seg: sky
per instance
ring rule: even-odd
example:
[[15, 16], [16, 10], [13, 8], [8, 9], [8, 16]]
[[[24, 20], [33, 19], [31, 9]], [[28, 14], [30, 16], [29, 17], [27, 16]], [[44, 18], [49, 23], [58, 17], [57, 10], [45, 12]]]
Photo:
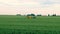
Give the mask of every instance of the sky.
[[0, 14], [3, 15], [1, 14], [5, 15], [9, 15], [22, 14], [22, 15], [34, 13], [35, 14], [40, 14], [44, 15], [51, 14], [55, 14], [60, 15], [60, 0], [0, 0]]

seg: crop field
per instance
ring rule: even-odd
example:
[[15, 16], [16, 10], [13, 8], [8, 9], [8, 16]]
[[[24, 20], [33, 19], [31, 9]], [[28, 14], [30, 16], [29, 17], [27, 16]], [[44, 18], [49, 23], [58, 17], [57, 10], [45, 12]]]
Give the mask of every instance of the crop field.
[[7, 15], [0, 15], [0, 34], [60, 34], [60, 16], [36, 16], [36, 19], [29, 19], [25, 16], [19, 16], [9, 15], [11, 16]]

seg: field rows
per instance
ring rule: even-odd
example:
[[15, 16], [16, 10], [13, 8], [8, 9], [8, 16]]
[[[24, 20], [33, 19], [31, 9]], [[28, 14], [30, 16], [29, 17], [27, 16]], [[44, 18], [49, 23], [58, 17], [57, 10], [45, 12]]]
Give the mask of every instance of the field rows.
[[[17, 33], [18, 31], [16, 31], [16, 30], [20, 30], [21, 32], [28, 31], [29, 32], [30, 31], [30, 32], [33, 32], [38, 30], [40, 32], [40, 34], [45, 34], [43, 33], [44, 31], [45, 33], [50, 33], [50, 34], [53, 34], [58, 32], [58, 34], [60, 34], [59, 32], [60, 32], [60, 17], [59, 16], [54, 16], [54, 17], [52, 16], [47, 17], [47, 16], [40, 16], [40, 17], [36, 16], [36, 19], [28, 19], [28, 18], [26, 18], [26, 16], [2, 16], [2, 15], [0, 16], [0, 28], [1, 28], [0, 31], [8, 31], [8, 30], [10, 31], [13, 30], [13, 33], [15, 30]], [[10, 30], [9, 30], [10, 29]], [[26, 32], [25, 33], [26, 33]]]

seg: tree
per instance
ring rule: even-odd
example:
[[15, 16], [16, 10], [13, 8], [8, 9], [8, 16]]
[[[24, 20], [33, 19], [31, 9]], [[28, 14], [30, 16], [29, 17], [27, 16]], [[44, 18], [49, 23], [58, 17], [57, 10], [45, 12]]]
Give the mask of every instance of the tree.
[[17, 16], [21, 16], [21, 14], [16, 14]]
[[31, 14], [27, 14], [27, 16], [31, 16]]
[[56, 14], [51, 15], [54, 16], [56, 16]]
[[50, 14], [47, 15], [50, 16]]
[[33, 18], [37, 18], [35, 16], [35, 14], [27, 14], [27, 18], [31, 18], [29, 19]]
[[31, 16], [35, 16], [35, 14], [31, 14]]
[[40, 14], [36, 15], [39, 16], [43, 16]]

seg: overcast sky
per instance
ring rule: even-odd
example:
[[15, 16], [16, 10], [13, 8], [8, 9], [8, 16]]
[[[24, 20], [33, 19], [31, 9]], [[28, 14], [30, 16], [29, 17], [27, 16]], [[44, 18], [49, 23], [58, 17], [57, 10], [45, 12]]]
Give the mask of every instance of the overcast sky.
[[34, 13], [35, 14], [45, 14], [43, 15], [50, 14], [56, 14], [54, 13], [59, 14], [60, 14], [60, 0], [0, 0], [0, 14], [13, 14], [11, 15], [19, 13], [22, 14]]

